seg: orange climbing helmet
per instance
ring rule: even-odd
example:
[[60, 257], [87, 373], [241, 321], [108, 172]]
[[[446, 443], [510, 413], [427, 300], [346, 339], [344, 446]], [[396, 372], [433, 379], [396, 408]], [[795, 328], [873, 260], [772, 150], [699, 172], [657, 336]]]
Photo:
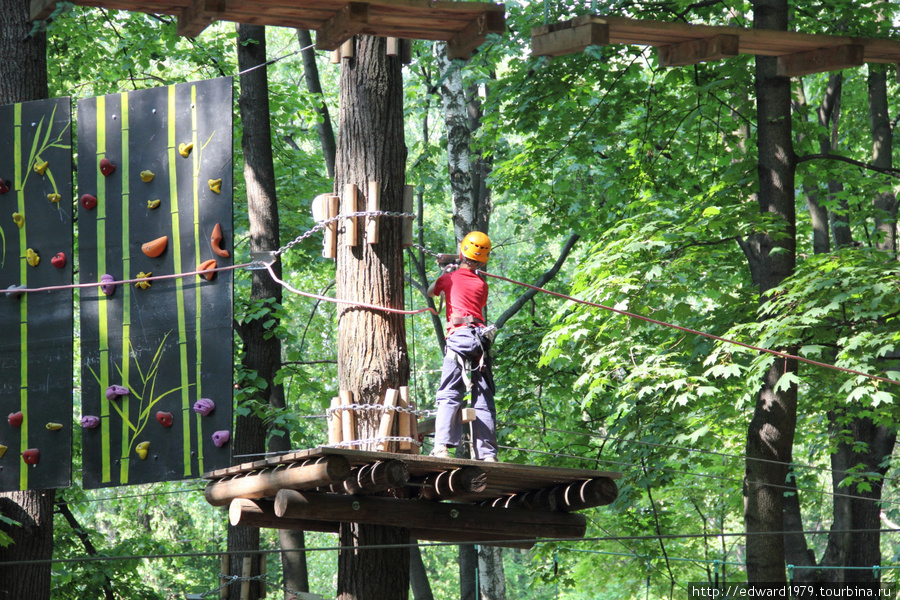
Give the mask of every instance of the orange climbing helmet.
[[460, 249], [462, 255], [471, 260], [484, 263], [488, 261], [491, 248], [491, 242], [489, 238], [486, 234], [479, 231], [473, 231], [466, 235], [461, 244]]

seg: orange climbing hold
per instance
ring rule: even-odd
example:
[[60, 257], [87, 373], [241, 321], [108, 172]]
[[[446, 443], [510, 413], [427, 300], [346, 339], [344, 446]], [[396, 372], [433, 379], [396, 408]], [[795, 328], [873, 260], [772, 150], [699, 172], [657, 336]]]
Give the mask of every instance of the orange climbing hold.
[[214, 228], [210, 239], [212, 248], [215, 254], [221, 257], [226, 258], [230, 256], [229, 252], [221, 247], [223, 239], [221, 224], [217, 223]]
[[163, 236], [159, 238], [143, 244], [141, 249], [145, 255], [152, 258], [159, 257], [166, 249], [168, 240], [168, 236]]

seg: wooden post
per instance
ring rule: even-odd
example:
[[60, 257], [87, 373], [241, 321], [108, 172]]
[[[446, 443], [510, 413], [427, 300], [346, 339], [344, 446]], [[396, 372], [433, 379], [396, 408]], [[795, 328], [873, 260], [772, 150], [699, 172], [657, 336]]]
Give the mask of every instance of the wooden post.
[[342, 59], [348, 59], [354, 57], [354, 38], [353, 36], [341, 45], [340, 50], [340, 55]]
[[[341, 411], [342, 413], [342, 424], [343, 442], [350, 442], [356, 440], [355, 427], [355, 411], [349, 409], [345, 409]], [[352, 391], [346, 390], [340, 390], [339, 394], [341, 406], [348, 406], [353, 404], [353, 395]]]
[[331, 51], [330, 56], [330, 64], [339, 64], [341, 61], [341, 52], [340, 48], [335, 50]]
[[328, 422], [328, 444], [333, 446], [338, 445], [342, 442], [342, 410], [337, 410], [340, 406], [341, 402], [340, 397], [333, 397], [331, 401], [330, 408], [332, 409], [330, 413], [330, 418]]
[[243, 558], [242, 569], [242, 578], [240, 592], [240, 600], [250, 600], [250, 579], [252, 571], [252, 557], [247, 556]]
[[400, 39], [395, 37], [388, 37], [386, 41], [387, 42], [386, 51], [387, 56], [399, 56], [401, 51], [400, 48]]
[[311, 207], [312, 216], [315, 222], [318, 223], [325, 220], [327, 211], [326, 206], [326, 198], [331, 194], [320, 194], [313, 199]]
[[[368, 181], [367, 208], [367, 212], [375, 212], [380, 210], [380, 187], [377, 181]], [[366, 239], [367, 243], [372, 244], [378, 243], [379, 235], [379, 218], [375, 216], [366, 216]]]
[[345, 457], [338, 455], [331, 455], [287, 466], [283, 465], [241, 475], [234, 478], [210, 482], [205, 489], [206, 500], [213, 506], [226, 506], [235, 498], [262, 498], [274, 495], [280, 489], [298, 487], [316, 487], [344, 481], [350, 471], [349, 463]]
[[[414, 186], [405, 184], [403, 192], [403, 212], [411, 214], [414, 209]], [[406, 248], [413, 245], [413, 219], [409, 218], [404, 218], [403, 223], [402, 247]]]
[[220, 565], [219, 586], [220, 584], [219, 596], [220, 600], [227, 600], [229, 596], [230, 585], [225, 585], [225, 583], [229, 574], [229, 565], [230, 563], [228, 555], [222, 555], [220, 558]]
[[[401, 411], [398, 414], [398, 437], [410, 437], [410, 421], [408, 413]], [[408, 398], [409, 396], [409, 390], [408, 386], [401, 386], [399, 389], [399, 397], [398, 406], [403, 409], [409, 409], [409, 404]], [[408, 441], [400, 441], [398, 444], [398, 450], [401, 452], [407, 452], [411, 451], [412, 444]]]
[[266, 581], [265, 577], [267, 573], [266, 557], [265, 554], [258, 554], [259, 567], [258, 571], [260, 578], [258, 581], [259, 598], [261, 599], [266, 597]]
[[[325, 227], [324, 236], [324, 240], [323, 257], [328, 258], [336, 258], [337, 226], [337, 222], [331, 222]], [[337, 216], [340, 197], [333, 195], [325, 196], [326, 219], [331, 219]]]
[[[344, 191], [341, 202], [341, 214], [346, 215], [357, 212], [358, 200], [358, 187], [354, 184], [345, 184]], [[348, 217], [343, 219], [343, 246], [357, 246], [357, 217]]]
[[[383, 409], [377, 437], [382, 438], [390, 436], [395, 411], [392, 408], [396, 405], [399, 392], [395, 389], [390, 388], [386, 390]], [[389, 442], [379, 441], [376, 446], [376, 451], [390, 451], [391, 445]]]

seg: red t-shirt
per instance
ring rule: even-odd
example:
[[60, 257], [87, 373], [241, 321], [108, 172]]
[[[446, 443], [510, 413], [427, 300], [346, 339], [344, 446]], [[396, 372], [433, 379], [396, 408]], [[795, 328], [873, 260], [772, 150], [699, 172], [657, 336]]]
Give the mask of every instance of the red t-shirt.
[[435, 283], [434, 292], [435, 296], [445, 294], [447, 326], [449, 332], [463, 325], [451, 325], [450, 318], [471, 316], [485, 322], [482, 310], [486, 304], [488, 296], [488, 285], [477, 274], [466, 268], [460, 268], [455, 271], [441, 275]]

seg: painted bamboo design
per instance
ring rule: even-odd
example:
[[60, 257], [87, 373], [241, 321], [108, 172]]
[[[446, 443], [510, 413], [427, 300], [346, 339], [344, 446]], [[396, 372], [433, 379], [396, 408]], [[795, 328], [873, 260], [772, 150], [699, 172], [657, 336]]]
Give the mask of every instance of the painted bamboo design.
[[[122, 280], [128, 280], [132, 278], [130, 245], [130, 170], [128, 160], [121, 160], [121, 164], [122, 260]], [[123, 382], [130, 382], [131, 370], [131, 352], [127, 349], [131, 348], [131, 286], [125, 285], [122, 290], [122, 347], [121, 370]], [[129, 113], [128, 94], [123, 92], [120, 96], [121, 130], [121, 149], [120, 156], [125, 157], [129, 156]], [[129, 433], [127, 423], [123, 419], [122, 430], [123, 458], [120, 469], [120, 483], [128, 483], [130, 464], [130, 445], [126, 445]], [[126, 415], [130, 407], [126, 398], [123, 405], [126, 409]]]
[[[108, 300], [98, 286], [94, 291], [97, 296], [98, 308], [99, 372], [98, 377], [100, 389], [105, 390], [110, 384], [110, 376]], [[106, 254], [106, 245], [107, 202], [104, 176], [97, 177], [96, 197], [98, 201], [96, 223], [97, 249], [97, 272], [107, 273]], [[112, 452], [110, 446], [110, 401], [103, 395], [101, 399], [101, 408], [100, 412], [103, 450], [102, 480], [105, 484], [111, 481], [111, 466]], [[96, 142], [97, 162], [106, 155], [106, 98], [101, 96], [96, 99]]]
[[[21, 349], [20, 382], [20, 409], [24, 416], [20, 429], [21, 441], [21, 453], [29, 448], [28, 430], [29, 424], [27, 405], [28, 401], [28, 330], [27, 326], [28, 304], [27, 294], [20, 298], [20, 345]], [[14, 107], [14, 144], [15, 180], [14, 185], [16, 193], [18, 210], [20, 214], [25, 214], [25, 204], [24, 185], [27, 178], [27, 170], [30, 166], [31, 159], [24, 165], [21, 151], [22, 145], [22, 105], [17, 103]], [[26, 227], [22, 227], [19, 233], [20, 283], [27, 285], [27, 267], [26, 256], [27, 252]], [[24, 490], [28, 489], [28, 469], [20, 466], [20, 489]]]
[[[200, 195], [199, 178], [202, 150], [199, 145], [197, 126], [197, 92], [196, 85], [191, 85], [191, 142], [195, 150], [191, 153], [192, 163], [192, 182], [194, 231], [195, 269], [202, 263], [201, 252], [202, 245], [200, 230], [200, 210], [199, 201]], [[195, 377], [197, 398], [203, 397], [201, 385], [202, 377], [202, 337], [201, 316], [202, 304], [201, 299], [203, 286], [198, 281], [196, 285], [195, 312], [195, 338], [197, 362]], [[203, 435], [203, 419], [197, 419], [196, 425], [198, 469], [201, 474], [204, 470]], [[186, 418], [185, 423], [185, 439], [190, 440], [188, 421]], [[186, 456], [186, 462], [191, 458]]]

